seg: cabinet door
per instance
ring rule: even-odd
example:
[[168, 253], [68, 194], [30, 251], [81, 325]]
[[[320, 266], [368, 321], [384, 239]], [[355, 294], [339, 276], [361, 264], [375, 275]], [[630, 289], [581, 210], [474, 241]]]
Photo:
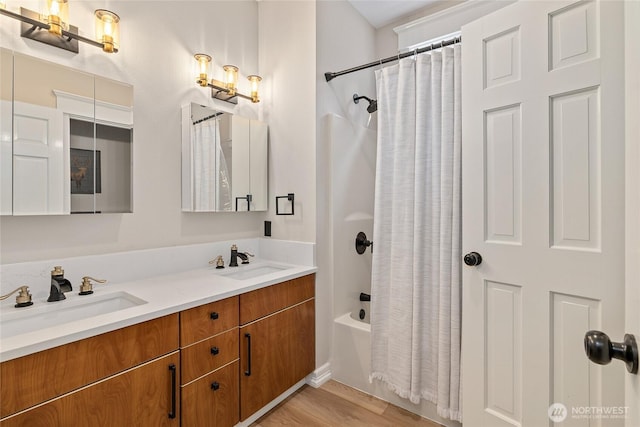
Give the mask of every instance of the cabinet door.
[[175, 352], [166, 356], [127, 371], [19, 414], [0, 421], [0, 427], [40, 427], [63, 426], [85, 427], [96, 426], [180, 426], [180, 419], [178, 394], [179, 364], [179, 353]]
[[178, 349], [178, 314], [173, 314], [159, 318], [29, 355], [7, 361], [0, 364], [0, 417], [5, 417], [98, 381], [171, 352]]
[[210, 426], [214, 427], [231, 427], [239, 421], [239, 397], [238, 360], [225, 366], [187, 385], [182, 387], [182, 425], [190, 427]]
[[242, 327], [240, 331], [241, 347], [241, 420], [244, 420], [312, 372], [315, 367], [315, 309], [314, 300], [312, 299]]
[[252, 195], [252, 205], [251, 210], [258, 211], [266, 211], [268, 208], [268, 160], [268, 127], [266, 123], [254, 120], [250, 120], [250, 165], [249, 169], [250, 191]]

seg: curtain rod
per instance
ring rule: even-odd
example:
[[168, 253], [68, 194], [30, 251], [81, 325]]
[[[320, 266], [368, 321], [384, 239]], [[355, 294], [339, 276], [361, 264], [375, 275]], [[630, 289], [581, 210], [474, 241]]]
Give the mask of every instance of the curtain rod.
[[203, 122], [216, 117], [223, 114], [223, 112], [219, 112], [214, 114], [203, 118], [196, 121], [193, 121], [193, 125]]
[[404, 58], [455, 44], [461, 42], [461, 36], [457, 36], [453, 38], [434, 43], [424, 47], [386, 58], [377, 61], [351, 68], [337, 72], [327, 72], [324, 74], [327, 82], [331, 81], [333, 78], [358, 71], [373, 67]]

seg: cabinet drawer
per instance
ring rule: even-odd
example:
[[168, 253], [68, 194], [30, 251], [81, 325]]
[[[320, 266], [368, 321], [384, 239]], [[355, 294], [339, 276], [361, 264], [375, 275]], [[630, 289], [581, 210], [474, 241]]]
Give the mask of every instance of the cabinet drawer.
[[182, 388], [182, 425], [192, 427], [208, 426], [213, 427], [230, 427], [235, 425], [239, 420], [239, 362], [236, 361]]
[[238, 326], [238, 297], [232, 297], [226, 299], [186, 310], [180, 313], [180, 346], [183, 347], [210, 337]]
[[173, 314], [103, 334], [4, 362], [0, 365], [1, 391], [0, 417], [4, 417], [29, 407], [99, 380], [178, 349], [178, 314]]
[[250, 322], [285, 308], [314, 297], [315, 289], [315, 274], [312, 274], [278, 284], [253, 291], [240, 295], [240, 324], [243, 325]]
[[238, 337], [238, 327], [182, 349], [181, 353], [182, 371], [182, 384], [186, 384], [203, 375], [231, 362], [239, 358]]

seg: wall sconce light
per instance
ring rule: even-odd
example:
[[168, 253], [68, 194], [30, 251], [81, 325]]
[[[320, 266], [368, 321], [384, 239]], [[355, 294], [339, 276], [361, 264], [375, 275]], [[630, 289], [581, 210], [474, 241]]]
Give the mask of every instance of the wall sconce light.
[[203, 87], [210, 87], [212, 92], [212, 97], [218, 99], [235, 104], [237, 104], [237, 98], [240, 97], [249, 100], [254, 103], [260, 102], [258, 94], [258, 86], [262, 78], [256, 75], [250, 75], [248, 79], [251, 85], [251, 95], [247, 96], [237, 91], [238, 73], [238, 67], [231, 65], [223, 65], [224, 77], [224, 81], [219, 81], [214, 79], [208, 80], [208, 77], [211, 72], [212, 57], [205, 54], [199, 53], [194, 55], [198, 65], [198, 76], [196, 83]]
[[96, 40], [103, 45], [103, 52], [112, 53], [119, 51], [119, 23], [120, 19], [118, 15], [110, 11], [102, 9], [95, 10], [95, 20]]
[[195, 58], [198, 63], [198, 68], [199, 76], [197, 82], [201, 87], [206, 87], [208, 83], [208, 76], [211, 71], [211, 67], [212, 57], [208, 55], [199, 53], [194, 55]]
[[251, 84], [251, 96], [252, 102], [256, 103], [259, 102], [258, 91], [259, 87], [259, 83], [262, 79], [260, 76], [256, 75], [251, 75], [247, 77]]
[[232, 65], [224, 65], [223, 68], [225, 75], [225, 86], [228, 90], [228, 95], [233, 96], [236, 94], [236, 87], [238, 78], [238, 74], [239, 68]]
[[95, 11], [96, 35], [96, 41], [78, 34], [78, 28], [68, 23], [69, 9], [69, 0], [46, 0], [41, 14], [25, 8], [20, 8], [20, 14], [7, 10], [5, 2], [0, 0], [0, 14], [21, 21], [21, 36], [67, 50], [75, 53], [79, 52], [79, 41], [101, 48], [104, 52], [111, 53], [119, 52], [119, 16], [112, 12], [101, 9]]
[[47, 0], [45, 11], [41, 14], [45, 18], [44, 22], [48, 23], [50, 27], [48, 31], [57, 36], [62, 36], [62, 30], [68, 30], [69, 11], [68, 2], [67, 0]]

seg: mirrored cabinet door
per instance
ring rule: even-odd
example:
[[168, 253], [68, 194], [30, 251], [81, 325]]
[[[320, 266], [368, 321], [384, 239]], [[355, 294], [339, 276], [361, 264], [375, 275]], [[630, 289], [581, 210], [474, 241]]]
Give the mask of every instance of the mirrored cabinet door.
[[[2, 123], [0, 130], [2, 141], [0, 186], [2, 215], [56, 215], [81, 213], [132, 212], [131, 154], [133, 119], [133, 86], [4, 49], [1, 52], [3, 77], [0, 89]], [[13, 78], [4, 79], [5, 73]]]
[[261, 122], [193, 103], [182, 108], [182, 210], [189, 212], [224, 212], [263, 211], [267, 209], [267, 125]]
[[252, 196], [252, 209], [259, 211], [266, 211], [268, 207], [268, 146], [267, 142], [268, 138], [268, 128], [266, 123], [255, 120], [251, 120], [250, 125], [250, 162], [249, 166], [250, 176], [250, 185]]
[[12, 132], [13, 78], [13, 56], [11, 51], [4, 49], [0, 49], [0, 74], [2, 77], [0, 80], [0, 215], [11, 215], [13, 210], [12, 203], [12, 177], [13, 173], [12, 162]]

